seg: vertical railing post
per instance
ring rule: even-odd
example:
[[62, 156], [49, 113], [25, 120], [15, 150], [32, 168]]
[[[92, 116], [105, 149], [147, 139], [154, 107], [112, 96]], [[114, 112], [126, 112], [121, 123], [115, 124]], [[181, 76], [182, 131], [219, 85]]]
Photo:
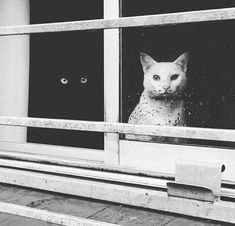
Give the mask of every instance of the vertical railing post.
[[[29, 61], [29, 35], [22, 35], [20, 36], [10, 36], [0, 37], [0, 116], [27, 116], [28, 112], [28, 107]], [[29, 24], [30, 22], [29, 0], [0, 0], [0, 26], [5, 26]], [[26, 142], [27, 129], [14, 127], [0, 126], [0, 141]]]
[[[120, 49], [119, 42], [120, 44], [119, 35], [119, 29], [112, 29], [110, 30], [104, 30], [104, 86], [105, 110], [104, 108], [105, 116], [105, 121], [110, 122], [119, 122], [119, 55]], [[119, 135], [115, 134], [111, 134], [105, 133], [105, 162], [110, 165], [115, 165], [119, 164]], [[104, 19], [119, 18], [119, 0], [104, 0]]]

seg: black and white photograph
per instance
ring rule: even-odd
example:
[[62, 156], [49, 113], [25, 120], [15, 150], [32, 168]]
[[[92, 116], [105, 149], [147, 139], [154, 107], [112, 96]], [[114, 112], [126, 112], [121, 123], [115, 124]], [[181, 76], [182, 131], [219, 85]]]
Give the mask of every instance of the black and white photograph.
[[150, 226], [219, 226], [235, 224], [235, 0], [54, 0], [0, 0], [0, 226]]

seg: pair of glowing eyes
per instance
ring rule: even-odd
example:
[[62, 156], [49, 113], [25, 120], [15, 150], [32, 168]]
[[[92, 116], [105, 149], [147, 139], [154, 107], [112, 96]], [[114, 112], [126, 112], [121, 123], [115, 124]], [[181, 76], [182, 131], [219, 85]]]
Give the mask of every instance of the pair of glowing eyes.
[[[173, 74], [170, 79], [172, 81], [178, 79], [179, 75], [180, 74]], [[160, 76], [158, 75], [153, 75], [153, 80], [158, 81], [160, 80]]]
[[[60, 81], [63, 85], [67, 85], [69, 81], [67, 78], [64, 77], [60, 79]], [[80, 82], [83, 84], [87, 83], [88, 80], [86, 76], [80, 78]]]

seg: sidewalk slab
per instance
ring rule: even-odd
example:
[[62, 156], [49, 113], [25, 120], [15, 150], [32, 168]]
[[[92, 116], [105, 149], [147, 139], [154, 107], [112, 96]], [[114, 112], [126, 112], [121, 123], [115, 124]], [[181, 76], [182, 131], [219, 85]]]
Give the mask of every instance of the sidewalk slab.
[[10, 214], [0, 213], [0, 225], [3, 226], [59, 226], [58, 224], [54, 224], [41, 221], [28, 218], [12, 215]]

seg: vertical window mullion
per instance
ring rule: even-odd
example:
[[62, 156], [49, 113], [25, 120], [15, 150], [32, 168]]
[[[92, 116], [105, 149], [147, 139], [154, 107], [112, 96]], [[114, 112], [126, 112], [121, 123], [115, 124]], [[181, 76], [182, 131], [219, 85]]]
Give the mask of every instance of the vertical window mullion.
[[[104, 111], [105, 115], [104, 120], [107, 122], [119, 122], [119, 52], [120, 50], [119, 29], [109, 29], [104, 31]], [[119, 134], [110, 134], [106, 133], [105, 136], [104, 146], [105, 152], [105, 163], [113, 165], [119, 164]], [[104, 19], [113, 19], [119, 17], [119, 0], [104, 0]]]

